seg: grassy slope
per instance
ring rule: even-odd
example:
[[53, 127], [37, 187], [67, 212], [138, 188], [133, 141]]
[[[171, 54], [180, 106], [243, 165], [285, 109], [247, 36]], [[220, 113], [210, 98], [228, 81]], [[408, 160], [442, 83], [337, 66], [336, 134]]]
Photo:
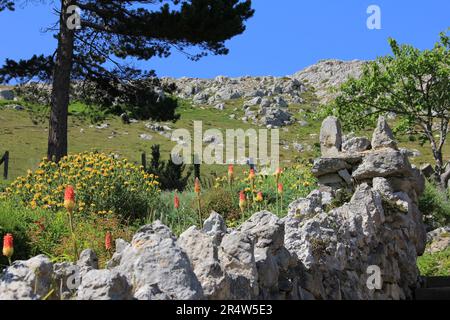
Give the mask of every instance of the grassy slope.
[[[145, 128], [145, 120], [135, 124], [123, 125], [118, 117], [109, 117], [101, 123], [109, 123], [110, 127], [106, 129], [91, 128], [90, 123], [74, 116], [69, 116], [69, 153], [95, 150], [110, 153], [116, 153], [136, 162], [140, 161], [140, 156], [142, 152], [150, 153], [151, 145], [160, 144], [162, 157], [167, 159], [175, 143], [160, 135]], [[31, 115], [26, 111], [17, 111], [5, 108], [1, 109], [1, 105], [8, 104], [3, 101], [0, 105], [0, 153], [10, 150], [10, 180], [25, 173], [27, 169], [35, 169], [38, 163], [46, 154], [48, 127], [47, 122], [34, 123]], [[203, 121], [203, 130], [212, 129], [220, 129], [224, 134], [226, 129], [240, 128], [245, 129], [253, 128], [258, 129], [259, 127], [229, 118], [230, 114], [235, 114], [238, 120], [243, 116], [243, 111], [238, 107], [243, 101], [227, 102], [226, 110], [221, 111], [205, 107], [193, 107], [187, 103], [182, 103], [178, 111], [181, 115], [181, 119], [175, 123], [167, 123], [172, 129], [183, 128], [193, 131], [193, 120]], [[318, 132], [319, 128], [315, 122], [310, 126], [302, 128], [297, 124], [289, 127], [289, 131], [280, 130], [281, 140], [285, 140], [290, 142], [295, 141], [302, 143], [314, 144], [319, 139], [308, 134]], [[300, 154], [293, 151], [291, 142], [289, 151], [285, 150], [280, 146], [281, 162], [289, 162]], [[223, 166], [202, 166], [202, 172], [207, 173], [218, 171], [224, 172]], [[152, 141], [146, 141], [139, 138], [142, 133], [153, 135]], [[73, 113], [80, 110], [80, 105], [74, 105], [70, 108]], [[302, 156], [313, 157], [315, 153], [307, 152]], [[110, 138], [114, 132], [114, 138]], [[83, 133], [79, 132], [83, 128]]]
[[[69, 153], [95, 150], [110, 153], [116, 153], [136, 162], [140, 161], [140, 156], [142, 152], [150, 153], [150, 149], [153, 144], [160, 144], [162, 157], [167, 159], [171, 150], [175, 144], [167, 139], [145, 128], [145, 122], [127, 125], [122, 124], [118, 117], [110, 117], [104, 121], [110, 124], [110, 128], [104, 129], [91, 128], [90, 123], [75, 116], [69, 116]], [[1, 107], [11, 102], [0, 101], [0, 153], [10, 150], [10, 180], [25, 173], [27, 169], [34, 169], [46, 153], [48, 128], [46, 121], [39, 123], [33, 122], [30, 114], [26, 111], [15, 111]], [[203, 121], [203, 130], [212, 129], [221, 129], [224, 134], [226, 129], [240, 128], [245, 129], [260, 127], [239, 120], [243, 115], [242, 100], [227, 101], [225, 110], [221, 111], [206, 107], [192, 107], [188, 102], [183, 102], [178, 111], [181, 115], [181, 119], [175, 123], [167, 123], [174, 128], [185, 128], [192, 131], [194, 120]], [[320, 130], [320, 123], [310, 118], [316, 108], [316, 102], [314, 96], [310, 94], [306, 94], [305, 98], [306, 104], [289, 106], [291, 112], [299, 119], [304, 119], [310, 124], [303, 128], [297, 123], [285, 129], [280, 129], [280, 136], [282, 141], [287, 141], [289, 145], [289, 150], [285, 150], [280, 145], [281, 161], [285, 166], [297, 158], [315, 158], [318, 154], [316, 149], [300, 154], [292, 149], [293, 141], [312, 146], [318, 143], [318, 134]], [[405, 137], [398, 137], [402, 147], [419, 150], [422, 156], [411, 160], [415, 165], [427, 162], [433, 163], [431, 149], [426, 145], [422, 147], [416, 142], [411, 142]], [[211, 165], [213, 166], [202, 166], [202, 173], [209, 174], [219, 172], [225, 172], [223, 166]], [[143, 132], [154, 136], [150, 142], [138, 138]], [[73, 104], [69, 110], [73, 113], [80, 112], [83, 107], [78, 104]], [[358, 133], [370, 137], [372, 133], [372, 128]], [[450, 159], [448, 144], [444, 154], [446, 158]], [[236, 114], [236, 119], [230, 119], [230, 114]], [[304, 110], [301, 114], [297, 113], [300, 109]]]
[[450, 247], [444, 250], [433, 254], [426, 253], [421, 257], [418, 258], [418, 266], [420, 271], [422, 275], [427, 276], [450, 276]]

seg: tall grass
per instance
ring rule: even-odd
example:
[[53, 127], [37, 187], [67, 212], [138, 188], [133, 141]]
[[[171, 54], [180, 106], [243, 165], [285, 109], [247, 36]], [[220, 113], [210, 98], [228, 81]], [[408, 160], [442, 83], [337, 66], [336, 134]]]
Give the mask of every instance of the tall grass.
[[436, 228], [450, 224], [450, 195], [441, 189], [431, 182], [427, 182], [424, 193], [419, 200], [419, 209], [423, 214], [425, 219], [425, 223], [431, 228]]

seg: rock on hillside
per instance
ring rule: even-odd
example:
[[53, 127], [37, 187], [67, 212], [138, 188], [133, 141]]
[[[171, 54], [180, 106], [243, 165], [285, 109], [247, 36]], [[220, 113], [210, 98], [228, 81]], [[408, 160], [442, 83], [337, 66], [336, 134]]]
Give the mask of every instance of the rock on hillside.
[[176, 84], [177, 89], [175, 94], [184, 99], [189, 99], [196, 105], [207, 105], [212, 106], [219, 110], [224, 110], [225, 106], [224, 102], [235, 100], [243, 101], [241, 106], [245, 114], [243, 121], [266, 126], [277, 127], [292, 124], [294, 119], [287, 109], [290, 104], [301, 104], [305, 102], [303, 98], [305, 92], [313, 90], [320, 103], [326, 103], [335, 97], [328, 89], [339, 86], [350, 77], [360, 77], [363, 61], [353, 61], [347, 62], [335, 60], [324, 60], [291, 76], [279, 77], [268, 76], [256, 77], [247, 76], [235, 78], [219, 76], [214, 79], [183, 78], [177, 79], [164, 77], [163, 82]]
[[321, 103], [325, 103], [328, 102], [335, 97], [329, 90], [331, 88], [337, 88], [343, 83], [351, 77], [357, 78], [361, 76], [362, 68], [365, 62], [358, 60], [351, 61], [329, 60], [322, 60], [320, 62], [294, 74], [293, 77], [301, 82], [314, 87], [315, 92]]

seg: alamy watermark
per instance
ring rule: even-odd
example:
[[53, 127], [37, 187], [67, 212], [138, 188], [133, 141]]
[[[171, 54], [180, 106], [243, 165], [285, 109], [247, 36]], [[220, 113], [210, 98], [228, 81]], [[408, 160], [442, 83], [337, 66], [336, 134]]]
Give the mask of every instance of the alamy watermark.
[[367, 288], [370, 290], [381, 290], [382, 288], [382, 276], [380, 267], [375, 265], [372, 265], [367, 267], [366, 273], [369, 275], [366, 282]]
[[66, 25], [69, 30], [77, 30], [81, 28], [81, 11], [79, 7], [75, 5], [71, 5], [67, 8], [67, 12], [66, 12], [69, 16], [66, 22]]
[[367, 9], [367, 13], [369, 16], [366, 23], [368, 29], [371, 30], [379, 30], [382, 28], [381, 19], [381, 8], [377, 5], [370, 5]]
[[67, 268], [67, 271], [69, 275], [66, 280], [66, 285], [69, 290], [77, 290], [81, 283], [81, 276], [79, 270], [79, 268], [75, 266], [71, 266]]
[[280, 155], [279, 151], [280, 139], [279, 129], [226, 129], [224, 132], [218, 129], [209, 129], [203, 132], [203, 125], [202, 121], [194, 121], [194, 125], [193, 136], [188, 129], [178, 129], [173, 131], [170, 139], [178, 144], [171, 150], [171, 159], [175, 164], [179, 164], [183, 163], [188, 164], [242, 164], [249, 163], [253, 165], [267, 166], [276, 169], [279, 165]]

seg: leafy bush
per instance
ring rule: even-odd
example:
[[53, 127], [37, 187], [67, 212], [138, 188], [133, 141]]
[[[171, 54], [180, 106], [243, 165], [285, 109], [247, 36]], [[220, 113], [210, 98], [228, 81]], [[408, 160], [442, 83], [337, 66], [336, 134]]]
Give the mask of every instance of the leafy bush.
[[[207, 218], [212, 211], [214, 211], [222, 215], [225, 220], [238, 220], [241, 214], [238, 204], [238, 200], [239, 192], [233, 192], [229, 190], [222, 188], [217, 188], [206, 191], [202, 198], [202, 217]], [[197, 204], [193, 202], [192, 207], [196, 208]]]
[[[40, 208], [32, 209], [12, 201], [0, 201], [0, 234], [2, 238], [7, 233], [13, 234], [14, 240], [14, 251], [13, 260], [27, 259], [38, 254], [44, 254], [56, 261], [64, 261], [72, 258], [72, 239], [69, 232], [67, 212], [63, 211], [55, 212]], [[137, 227], [125, 223], [117, 217], [109, 215], [98, 216], [92, 215], [87, 217], [77, 214], [74, 218], [74, 227], [79, 251], [90, 248], [96, 252], [102, 265], [110, 259], [109, 254], [105, 249], [104, 244], [105, 235], [108, 230], [114, 238], [121, 238], [129, 241]], [[0, 267], [8, 263], [6, 257], [0, 256]]]
[[447, 225], [450, 223], [450, 203], [448, 200], [448, 195], [432, 183], [428, 182], [427, 181], [424, 193], [419, 200], [419, 209], [423, 214], [425, 218], [425, 223], [431, 227], [431, 228], [435, 228]]
[[[27, 258], [30, 254], [31, 250], [27, 240], [26, 229], [27, 226], [26, 219], [33, 220], [32, 215], [30, 215], [30, 210], [14, 208], [10, 203], [0, 202], [0, 240], [2, 241], [4, 236], [8, 233], [14, 234], [14, 258], [23, 259]], [[0, 268], [8, 264], [8, 260], [2, 255], [0, 255]]]
[[151, 164], [148, 169], [148, 173], [155, 175], [159, 177], [160, 185], [161, 189], [166, 190], [174, 190], [183, 191], [186, 187], [190, 176], [193, 170], [190, 169], [186, 170], [186, 166], [183, 164], [176, 164], [170, 159], [164, 162], [160, 160], [160, 145], [153, 145], [152, 148], [151, 160]]
[[432, 253], [426, 253], [422, 256], [418, 258], [418, 265], [421, 275], [428, 276], [450, 276], [450, 248], [445, 249], [445, 250], [431, 254]]
[[[138, 228], [136, 224], [130, 225], [125, 223], [115, 216], [92, 216], [86, 219], [78, 219], [75, 216], [75, 232], [77, 243], [77, 247], [80, 252], [85, 249], [92, 249], [97, 255], [100, 267], [105, 267], [107, 261], [111, 259], [112, 252], [108, 252], [105, 248], [105, 236], [107, 232], [111, 233], [113, 239], [121, 238], [127, 241], [131, 240], [133, 235]], [[63, 237], [59, 238], [55, 244], [51, 252], [55, 260], [66, 260], [73, 255], [73, 240], [70, 234], [66, 233]], [[38, 246], [42, 241], [38, 239], [43, 235], [39, 232], [31, 236], [32, 243], [35, 239]], [[112, 245], [115, 245], [113, 240]], [[44, 236], [43, 238], [48, 238]]]
[[112, 213], [117, 214], [123, 218], [141, 218], [146, 216], [150, 209], [157, 200], [159, 191], [159, 183], [153, 175], [145, 173], [142, 168], [130, 163], [126, 160], [119, 160], [104, 154], [91, 152], [66, 156], [58, 163], [43, 161], [39, 164], [39, 168], [33, 173], [30, 169], [25, 177], [19, 177], [0, 195], [0, 199], [13, 198], [31, 208], [43, 208], [55, 211], [63, 207], [63, 191], [68, 184], [73, 185], [76, 191], [77, 211], [84, 214], [95, 213], [99, 214]]

